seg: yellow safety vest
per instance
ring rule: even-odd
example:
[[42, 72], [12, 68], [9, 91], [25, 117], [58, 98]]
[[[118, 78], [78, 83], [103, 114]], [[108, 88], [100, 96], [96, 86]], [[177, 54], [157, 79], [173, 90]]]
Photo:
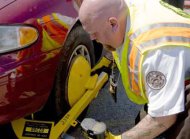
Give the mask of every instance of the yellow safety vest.
[[143, 0], [139, 1], [135, 1], [133, 4], [129, 4], [129, 10], [131, 22], [130, 26], [131, 26], [130, 30], [126, 33], [122, 51], [120, 57], [116, 50], [113, 54], [115, 60], [120, 71], [125, 90], [130, 100], [138, 104], [144, 104], [148, 102], [144, 86], [144, 78], [142, 72], [142, 64], [145, 59], [148, 52], [158, 49], [162, 47], [172, 46], [176, 47], [177, 46], [181, 46], [190, 47], [190, 20], [187, 14], [182, 11], [167, 4], [161, 1], [151, 0]]

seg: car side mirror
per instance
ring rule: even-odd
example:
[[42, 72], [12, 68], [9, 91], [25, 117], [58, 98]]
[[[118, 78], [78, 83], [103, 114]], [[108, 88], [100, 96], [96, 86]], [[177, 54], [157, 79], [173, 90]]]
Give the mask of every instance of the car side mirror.
[[38, 30], [34, 27], [29, 25], [21, 24], [12, 25], [10, 24], [0, 24], [0, 54], [9, 53], [15, 51], [20, 50], [27, 47], [31, 45], [37, 41], [39, 36]]

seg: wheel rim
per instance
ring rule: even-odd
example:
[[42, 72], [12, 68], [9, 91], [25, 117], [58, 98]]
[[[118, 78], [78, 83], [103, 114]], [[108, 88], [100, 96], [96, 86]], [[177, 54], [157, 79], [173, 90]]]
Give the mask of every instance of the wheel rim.
[[[90, 73], [91, 67], [90, 69], [91, 64], [91, 60], [89, 51], [88, 50], [85, 45], [78, 45], [74, 50], [71, 55], [70, 59], [69, 60], [69, 68], [66, 86], [66, 97], [65, 97], [68, 104], [72, 107], [80, 97], [84, 94], [85, 87], [84, 85], [86, 81], [87, 83], [88, 77], [90, 77]], [[82, 75], [82, 78], [76, 75], [74, 76], [72, 75], [76, 73], [74, 72], [77, 66], [81, 68], [82, 68], [83, 71], [79, 70], [82, 71], [78, 74], [82, 74], [80, 76]], [[78, 62], [78, 65], [74, 64], [74, 63], [79, 55], [81, 56], [79, 57], [83, 57], [82, 61]], [[82, 86], [78, 88], [78, 91], [75, 90], [76, 86], [74, 86], [73, 84], [81, 84]], [[72, 90], [71, 87], [71, 86], [73, 85], [73, 88]], [[84, 75], [84, 72], [86, 72], [86, 75]], [[80, 82], [82, 81], [83, 83]], [[73, 69], [74, 67], [74, 71]], [[84, 66], [81, 66], [82, 65]]]
[[88, 50], [85, 45], [78, 45], [74, 50], [71, 55], [71, 56], [69, 60], [69, 64], [70, 64], [72, 60], [75, 56], [80, 55], [84, 56], [85, 58], [90, 64], [91, 66], [90, 54]]

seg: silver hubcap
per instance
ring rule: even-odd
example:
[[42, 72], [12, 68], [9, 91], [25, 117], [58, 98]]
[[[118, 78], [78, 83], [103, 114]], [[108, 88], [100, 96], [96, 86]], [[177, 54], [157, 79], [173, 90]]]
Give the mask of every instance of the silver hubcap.
[[86, 46], [82, 45], [78, 45], [74, 50], [71, 55], [70, 59], [69, 60], [69, 64], [73, 58], [78, 55], [80, 55], [84, 56], [91, 66], [90, 55], [88, 49], [87, 50]]

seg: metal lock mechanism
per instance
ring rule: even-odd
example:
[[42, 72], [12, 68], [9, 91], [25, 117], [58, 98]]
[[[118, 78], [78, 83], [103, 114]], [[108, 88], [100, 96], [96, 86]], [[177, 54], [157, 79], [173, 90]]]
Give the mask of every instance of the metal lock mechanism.
[[85, 138], [86, 139], [105, 139], [106, 130], [106, 126], [105, 123], [97, 121], [94, 119], [90, 118], [86, 118], [81, 122], [82, 132], [82, 133]]

